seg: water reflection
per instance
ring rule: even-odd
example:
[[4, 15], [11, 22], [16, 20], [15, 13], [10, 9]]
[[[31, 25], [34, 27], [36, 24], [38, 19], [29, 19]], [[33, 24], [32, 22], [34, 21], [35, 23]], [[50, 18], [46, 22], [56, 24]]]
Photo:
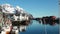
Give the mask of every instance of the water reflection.
[[47, 25], [46, 23], [44, 24], [41, 22], [40, 22], [33, 20], [33, 23], [31, 24], [26, 27], [26, 31], [24, 32], [20, 32], [20, 34], [59, 34], [59, 27], [60, 25], [59, 24], [55, 24], [54, 26], [49, 25], [49, 22]]

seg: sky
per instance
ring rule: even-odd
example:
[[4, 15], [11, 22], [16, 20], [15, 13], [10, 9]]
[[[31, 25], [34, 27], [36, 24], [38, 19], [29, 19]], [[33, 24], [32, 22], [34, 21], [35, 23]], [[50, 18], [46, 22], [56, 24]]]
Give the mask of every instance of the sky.
[[25, 10], [27, 12], [33, 15], [33, 17], [37, 17], [50, 16], [54, 16], [59, 17], [58, 12], [58, 0], [0, 0], [0, 4], [7, 4], [5, 3], [10, 4], [15, 7], [16, 6], [18, 5], [19, 6]]

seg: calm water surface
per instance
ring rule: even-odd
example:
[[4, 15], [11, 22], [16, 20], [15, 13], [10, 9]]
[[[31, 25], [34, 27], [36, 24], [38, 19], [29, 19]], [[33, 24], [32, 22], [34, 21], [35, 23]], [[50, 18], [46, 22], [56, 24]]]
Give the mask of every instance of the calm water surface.
[[59, 34], [59, 27], [60, 25], [57, 24], [53, 26], [51, 25], [50, 25], [38, 24], [40, 23], [36, 21], [32, 21], [34, 22], [28, 26], [27, 27], [26, 31], [24, 32], [20, 32], [20, 34]]

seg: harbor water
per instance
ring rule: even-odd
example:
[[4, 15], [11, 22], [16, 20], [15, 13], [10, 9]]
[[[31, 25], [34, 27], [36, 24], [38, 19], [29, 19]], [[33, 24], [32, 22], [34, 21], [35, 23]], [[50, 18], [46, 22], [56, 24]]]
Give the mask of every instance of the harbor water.
[[27, 25], [26, 31], [18, 33], [21, 34], [59, 34], [59, 28], [60, 24], [52, 25], [46, 24], [48, 25], [40, 23], [37, 21], [33, 20], [33, 24], [32, 22], [28, 27]]

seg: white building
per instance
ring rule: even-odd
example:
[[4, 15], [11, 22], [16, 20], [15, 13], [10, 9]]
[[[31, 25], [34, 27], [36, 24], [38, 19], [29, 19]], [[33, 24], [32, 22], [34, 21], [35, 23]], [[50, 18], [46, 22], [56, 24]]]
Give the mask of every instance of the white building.
[[[29, 20], [30, 17], [31, 17], [30, 14], [27, 13], [27, 12], [24, 11], [25, 10], [19, 7], [19, 6], [16, 6], [16, 8], [15, 8], [9, 4], [4, 4], [0, 6], [2, 7], [2, 11], [4, 14], [3, 15], [7, 16], [5, 17], [5, 20], [7, 18], [7, 19], [13, 20], [13, 21], [24, 21], [24, 20]], [[5, 25], [5, 26], [3, 25], [4, 27], [2, 27], [3, 30], [1, 34], [6, 34], [7, 31], [10, 31], [10, 28], [12, 28], [10, 26], [12, 26], [12, 24], [10, 23], [11, 25]], [[20, 31], [22, 31], [23, 29], [26, 30], [26, 26], [20, 26]], [[14, 30], [16, 33], [18, 33], [18, 29], [16, 28], [17, 30]], [[9, 23], [9, 21], [7, 20], [7, 23]], [[5, 26], [7, 26], [6, 28]], [[17, 27], [17, 26], [16, 27]], [[13, 28], [14, 29], [14, 28]]]

